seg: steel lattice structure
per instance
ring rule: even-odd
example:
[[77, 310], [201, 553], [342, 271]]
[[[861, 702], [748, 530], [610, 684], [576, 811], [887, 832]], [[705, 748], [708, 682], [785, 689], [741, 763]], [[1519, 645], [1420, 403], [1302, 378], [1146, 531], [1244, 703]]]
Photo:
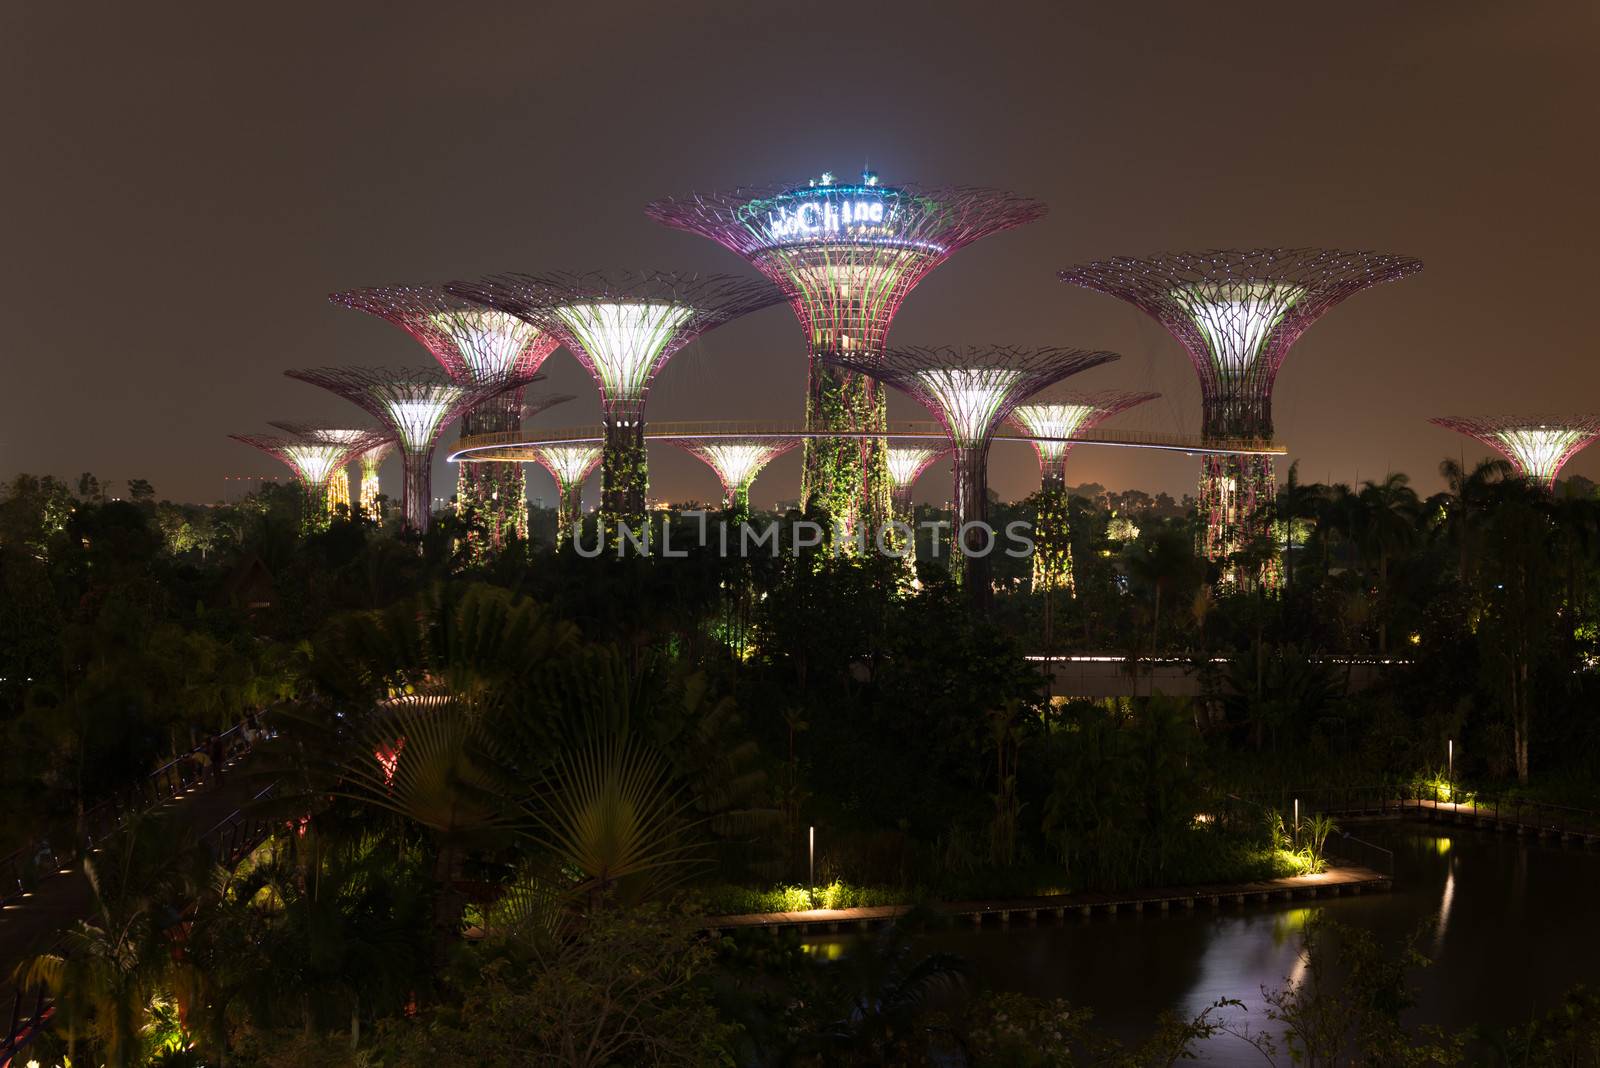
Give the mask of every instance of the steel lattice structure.
[[426, 531], [431, 518], [431, 470], [433, 450], [444, 427], [464, 411], [505, 390], [520, 388], [542, 376], [509, 379], [477, 385], [458, 384], [436, 368], [417, 369], [335, 367], [286, 371], [286, 376], [328, 389], [365, 410], [390, 432], [400, 445], [404, 467], [403, 517], [406, 527], [419, 534]]
[[[430, 352], [453, 381], [471, 386], [532, 377], [561, 341], [539, 327], [502, 312], [473, 304], [437, 285], [400, 285], [359, 289], [330, 294], [332, 302], [379, 317], [403, 329]], [[498, 548], [511, 533], [527, 538], [526, 479], [521, 465], [491, 467], [467, 461], [457, 471], [457, 508], [471, 531], [486, 531], [489, 545], [474, 544], [475, 549]], [[520, 388], [511, 388], [488, 397], [461, 414], [463, 435], [520, 430], [524, 399]]]
[[[261, 450], [288, 466], [302, 485], [304, 496], [304, 520], [308, 530], [325, 524], [329, 508], [328, 491], [330, 478], [356, 454], [381, 442], [385, 436], [385, 431], [373, 429], [341, 435], [342, 440], [334, 440], [323, 433], [304, 433], [288, 430], [279, 435], [229, 435], [232, 439]], [[279, 428], [286, 424], [276, 423]]]
[[1550, 492], [1562, 468], [1570, 459], [1600, 436], [1600, 414], [1560, 416], [1545, 415], [1529, 416], [1442, 417], [1429, 419], [1430, 423], [1471, 436], [1504, 456], [1519, 474]]
[[[1290, 348], [1313, 322], [1349, 296], [1374, 285], [1393, 281], [1422, 269], [1420, 260], [1372, 252], [1317, 249], [1261, 249], [1242, 251], [1220, 250], [1104, 260], [1060, 271], [1062, 281], [1119, 297], [1153, 316], [1185, 349], [1201, 381], [1204, 433], [1209, 437], [1272, 436], [1271, 396], [1275, 378]], [[1200, 550], [1209, 561], [1222, 562], [1272, 534], [1270, 508], [1276, 492], [1275, 472], [1270, 458], [1203, 458], [1199, 497], [1207, 520]], [[1245, 576], [1229, 565], [1222, 576], [1226, 587], [1252, 578], [1275, 588], [1282, 579], [1276, 557], [1259, 576]]]
[[568, 540], [581, 516], [581, 494], [583, 484], [600, 462], [603, 448], [603, 440], [598, 439], [591, 442], [576, 442], [564, 444], [535, 446], [532, 451], [534, 460], [551, 475], [556, 484], [558, 496], [557, 517], [557, 549]]
[[[292, 421], [269, 421], [268, 425], [300, 437], [336, 443], [366, 443], [374, 432], [383, 433], [372, 427], [359, 428], [320, 422]], [[347, 457], [329, 476], [326, 491], [327, 508], [331, 514], [342, 504], [348, 513], [353, 509], [347, 467], [353, 457]], [[384, 447], [386, 443], [381, 441], [375, 447]]]
[[911, 498], [914, 485], [923, 472], [936, 461], [950, 454], [951, 446], [947, 443], [939, 443], [926, 438], [886, 438], [885, 465], [891, 489], [891, 520], [903, 525], [905, 557], [910, 574], [915, 577], [914, 567], [916, 554], [914, 511]]
[[394, 450], [397, 443], [390, 439], [362, 452], [356, 457], [360, 470], [360, 480], [358, 494], [358, 504], [363, 514], [372, 520], [381, 520], [378, 498], [380, 494], [380, 469], [383, 462]]
[[743, 438], [731, 437], [711, 440], [681, 438], [667, 439], [669, 443], [680, 448], [706, 463], [718, 476], [724, 490], [724, 509], [735, 515], [749, 514], [749, 488], [763, 469], [775, 459], [796, 447], [803, 439], [796, 437], [761, 437]]
[[722, 275], [651, 271], [508, 274], [473, 282], [452, 283], [448, 289], [466, 300], [513, 315], [559, 338], [593, 376], [600, 391], [607, 437], [602, 458], [602, 515], [608, 520], [633, 524], [643, 518], [648, 481], [643, 412], [651, 382], [676, 352], [709, 330], [745, 314], [779, 302], [781, 295], [764, 282]]
[[954, 548], [951, 561], [980, 605], [987, 603], [991, 592], [987, 554], [994, 548], [992, 537], [985, 546], [982, 527], [987, 517], [987, 461], [991, 435], [1023, 399], [1062, 379], [1120, 358], [1115, 353], [1055, 347], [1024, 348], [990, 346], [894, 349], [877, 358], [833, 356], [828, 359], [850, 370], [875, 377], [911, 395], [928, 409], [944, 427], [954, 451]]
[[1064, 467], [1075, 435], [1089, 430], [1117, 414], [1159, 397], [1160, 393], [1119, 390], [1104, 390], [1092, 392], [1060, 392], [1016, 407], [1012, 414], [1013, 421], [1022, 429], [1034, 436], [1032, 443], [1039, 460], [1042, 489], [1065, 490]]
[[[872, 360], [882, 357], [894, 316], [912, 288], [955, 251], [986, 236], [1036, 220], [1048, 211], [1044, 203], [1003, 191], [969, 187], [928, 188], [883, 185], [868, 171], [857, 184], [837, 184], [829, 173], [803, 186], [754, 186], [659, 200], [647, 206], [646, 215], [665, 225], [707, 237], [747, 260], [780, 287], [792, 306], [805, 335], [810, 363], [806, 410], [807, 430], [868, 431], [885, 427], [886, 400], [873, 381], [831, 359]], [[802, 505], [816, 502], [848, 530], [864, 515], [871, 526], [880, 524], [889, 516], [891, 487], [885, 466], [883, 437], [807, 439], [802, 484]]]

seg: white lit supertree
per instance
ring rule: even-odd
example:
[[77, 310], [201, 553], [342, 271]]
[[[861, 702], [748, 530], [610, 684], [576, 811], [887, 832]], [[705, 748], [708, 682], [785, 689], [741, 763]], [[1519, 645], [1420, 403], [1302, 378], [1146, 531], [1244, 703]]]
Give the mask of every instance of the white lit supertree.
[[986, 606], [992, 593], [988, 555], [999, 543], [987, 526], [987, 459], [993, 432], [1023, 399], [1062, 379], [1119, 358], [1114, 353], [1052, 347], [1030, 348], [988, 346], [963, 348], [910, 348], [890, 350], [879, 359], [868, 361], [839, 356], [831, 358], [842, 366], [874, 377], [906, 392], [925, 406], [943, 425], [954, 453], [954, 503], [952, 561], [979, 608]]
[[701, 460], [714, 470], [724, 489], [723, 508], [735, 517], [749, 514], [749, 491], [753, 482], [762, 470], [775, 459], [799, 445], [803, 438], [796, 436], [752, 436], [748, 437], [676, 438], [666, 440]]
[[378, 499], [381, 493], [380, 478], [381, 465], [394, 450], [396, 443], [392, 438], [360, 453], [356, 458], [360, 477], [358, 493], [358, 504], [363, 515], [373, 520], [380, 520]]
[[[318, 440], [336, 444], [363, 443], [369, 441], [376, 428], [351, 426], [319, 422], [277, 420], [268, 422], [270, 426], [309, 440]], [[327, 504], [331, 514], [341, 505], [349, 512], [353, 511], [348, 474], [350, 459], [346, 459], [329, 476], [327, 488]], [[358, 459], [371, 450], [392, 447], [392, 441], [385, 439], [370, 448], [359, 449], [351, 458]]]
[[444, 427], [466, 410], [507, 389], [523, 387], [538, 377], [521, 378], [474, 386], [458, 384], [436, 369], [412, 369], [336, 367], [286, 371], [286, 376], [328, 389], [362, 408], [390, 432], [401, 448], [404, 473], [402, 517], [406, 528], [419, 534], [426, 532], [431, 519], [431, 482], [433, 450]]
[[[511, 315], [470, 303], [435, 285], [402, 285], [359, 289], [329, 295], [332, 302], [379, 317], [403, 329], [431, 353], [452, 381], [472, 387], [531, 378], [560, 343], [555, 336]], [[484, 552], [498, 549], [511, 535], [527, 539], [526, 473], [522, 463], [462, 460], [457, 469], [457, 509], [474, 539], [481, 530], [487, 537], [487, 545], [473, 544]], [[461, 414], [461, 433], [465, 436], [520, 430], [527, 405], [522, 389], [515, 387], [490, 395]], [[544, 406], [560, 402], [552, 398]]]
[[302, 487], [304, 498], [303, 515], [306, 529], [316, 529], [326, 524], [329, 510], [328, 485], [331, 477], [357, 453], [383, 440], [384, 431], [374, 430], [354, 431], [335, 440], [318, 433], [302, 433], [290, 430], [278, 435], [229, 435], [234, 439], [267, 453], [291, 468]]
[[637, 524], [643, 520], [648, 483], [644, 412], [650, 384], [674, 354], [707, 331], [744, 314], [777, 303], [782, 296], [765, 282], [719, 275], [622, 271], [609, 272], [500, 275], [475, 282], [451, 283], [448, 290], [472, 302], [516, 316], [559, 338], [594, 377], [601, 395], [605, 435], [602, 459], [602, 516], [607, 523]]
[[[1393, 281], [1421, 269], [1420, 260], [1386, 254], [1315, 249], [1262, 249], [1243, 251], [1220, 250], [1159, 255], [1143, 259], [1115, 258], [1060, 271], [1062, 281], [1119, 297], [1153, 316], [1183, 346], [1199, 376], [1203, 402], [1203, 434], [1209, 442], [1263, 442], [1272, 438], [1271, 396], [1275, 377], [1290, 348], [1310, 325], [1345, 298], [1373, 285]], [[1203, 457], [1199, 496], [1206, 522], [1198, 549], [1206, 559], [1224, 565], [1222, 585], [1226, 588], [1259, 584], [1275, 589], [1281, 582], [1281, 564], [1274, 556], [1259, 574], [1244, 575], [1228, 561], [1253, 544], [1270, 539], [1276, 480], [1271, 455], [1215, 453]]]
[[887, 438], [885, 454], [886, 467], [891, 489], [891, 518], [910, 532], [905, 547], [908, 568], [913, 566], [915, 559], [915, 529], [912, 493], [915, 483], [928, 467], [951, 452], [949, 443], [930, 438]]
[[1504, 456], [1518, 473], [1548, 492], [1553, 491], [1560, 470], [1576, 454], [1600, 436], [1600, 414], [1570, 416], [1528, 416], [1444, 417], [1429, 419], [1431, 423], [1471, 436]]
[[556, 484], [558, 497], [557, 520], [557, 547], [563, 546], [571, 536], [581, 517], [581, 496], [583, 484], [601, 461], [602, 441], [596, 440], [531, 446], [533, 459], [551, 475]]
[[819, 505], [841, 529], [852, 531], [860, 518], [874, 528], [889, 518], [891, 488], [884, 467], [885, 438], [871, 433], [887, 426], [885, 399], [871, 378], [843, 368], [832, 356], [871, 361], [884, 353], [891, 324], [905, 298], [932, 271], [960, 249], [987, 236], [1039, 219], [1048, 211], [1043, 202], [999, 190], [971, 187], [926, 187], [885, 184], [868, 171], [856, 182], [836, 180], [830, 172], [803, 184], [748, 187], [662, 199], [647, 206], [646, 215], [665, 225], [711, 239], [748, 261], [783, 290], [804, 331], [810, 362], [806, 412], [807, 439], [803, 467], [802, 506]]

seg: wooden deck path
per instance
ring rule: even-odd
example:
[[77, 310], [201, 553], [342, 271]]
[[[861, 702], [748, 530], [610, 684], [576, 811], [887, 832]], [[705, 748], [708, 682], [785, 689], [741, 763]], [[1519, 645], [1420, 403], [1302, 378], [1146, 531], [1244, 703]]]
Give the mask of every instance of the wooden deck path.
[[[981, 925], [990, 920], [1002, 926], [1076, 914], [1086, 919], [1096, 913], [1192, 910], [1202, 905], [1213, 908], [1259, 902], [1390, 890], [1392, 878], [1369, 868], [1347, 865], [1328, 868], [1323, 874], [1232, 884], [1197, 885], [1122, 892], [1065, 894], [1022, 898], [937, 903], [931, 906], [934, 911]], [[725, 931], [755, 928], [779, 929], [788, 928], [835, 931], [851, 927], [864, 928], [883, 924], [911, 911], [912, 905], [895, 905], [707, 917], [706, 930]]]
[[1427, 799], [1390, 800], [1382, 805], [1318, 809], [1349, 823], [1371, 820], [1421, 819], [1489, 829], [1589, 846], [1600, 845], [1600, 824], [1581, 811], [1533, 804], [1500, 806], [1465, 802], [1457, 803]]

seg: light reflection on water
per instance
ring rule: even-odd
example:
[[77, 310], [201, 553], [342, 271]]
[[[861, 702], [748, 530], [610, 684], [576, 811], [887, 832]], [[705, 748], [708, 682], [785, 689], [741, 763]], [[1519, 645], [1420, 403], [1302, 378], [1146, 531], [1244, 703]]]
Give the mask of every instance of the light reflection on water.
[[[1388, 893], [1224, 909], [1106, 915], [998, 929], [960, 926], [928, 936], [926, 949], [957, 953], [969, 960], [980, 984], [1058, 998], [1092, 1009], [1103, 1027], [1128, 1041], [1145, 1034], [1163, 1009], [1191, 1017], [1222, 996], [1239, 998], [1248, 1010], [1233, 1017], [1255, 1030], [1264, 1026], [1262, 987], [1273, 989], [1299, 977], [1300, 932], [1314, 913], [1372, 931], [1386, 948], [1420, 930], [1420, 948], [1436, 961], [1412, 977], [1419, 991], [1414, 1019], [1460, 1030], [1478, 1024], [1512, 1027], [1554, 1007], [1562, 993], [1577, 982], [1600, 983], [1600, 923], [1594, 922], [1590, 889], [1600, 878], [1600, 853], [1475, 830], [1413, 826], [1364, 826], [1357, 834], [1396, 850], [1396, 889]], [[1264, 1063], [1235, 1039], [1221, 1038], [1206, 1048], [1198, 1064]], [[854, 936], [812, 938], [816, 951], [833, 955]]]

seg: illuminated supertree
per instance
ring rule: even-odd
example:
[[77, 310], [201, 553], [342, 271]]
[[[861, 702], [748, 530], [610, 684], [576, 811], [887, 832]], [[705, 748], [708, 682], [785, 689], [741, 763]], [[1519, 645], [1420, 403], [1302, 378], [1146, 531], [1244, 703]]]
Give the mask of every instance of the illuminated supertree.
[[[303, 438], [337, 444], [364, 443], [370, 441], [376, 428], [343, 426], [328, 423], [293, 421], [269, 421], [268, 425]], [[347, 468], [351, 458], [347, 458], [333, 470], [328, 479], [326, 495], [327, 508], [331, 515], [341, 504], [349, 514], [352, 505]]]
[[291, 468], [302, 487], [304, 495], [303, 517], [306, 529], [317, 529], [326, 524], [329, 509], [328, 484], [331, 476], [357, 453], [381, 441], [386, 434], [383, 430], [357, 431], [343, 440], [332, 440], [325, 436], [288, 431], [281, 435], [229, 435], [234, 439], [267, 453]]
[[359, 507], [364, 515], [373, 520], [381, 520], [378, 498], [381, 492], [380, 481], [380, 469], [383, 462], [395, 448], [396, 442], [391, 439], [360, 453], [356, 458], [360, 468]]
[[645, 211], [659, 223], [707, 237], [746, 259], [784, 291], [804, 330], [810, 362], [806, 412], [807, 431], [838, 431], [848, 436], [810, 438], [805, 445], [801, 504], [817, 503], [846, 531], [864, 516], [871, 527], [883, 524], [890, 512], [891, 481], [887, 475], [884, 438], [859, 435], [886, 427], [886, 400], [873, 381], [831, 357], [847, 357], [852, 367], [882, 357], [894, 316], [911, 289], [955, 251], [983, 237], [1041, 218], [1048, 208], [1041, 202], [990, 188], [927, 188], [884, 185], [869, 171], [856, 184], [838, 184], [830, 173], [801, 186], [746, 187], [655, 201]]
[[[473, 386], [531, 377], [560, 343], [556, 337], [511, 315], [472, 304], [436, 285], [369, 287], [329, 295], [332, 302], [371, 314], [402, 328], [431, 353], [454, 382]], [[527, 539], [526, 477], [522, 463], [461, 461], [457, 471], [457, 508], [470, 529], [487, 531], [488, 544], [480, 550], [498, 549], [511, 533]], [[461, 414], [461, 434], [466, 435], [521, 430], [524, 399], [521, 388], [511, 388], [484, 399]]]
[[828, 358], [846, 368], [875, 377], [915, 397], [942, 423], [954, 452], [954, 512], [951, 560], [979, 607], [986, 605], [991, 593], [988, 553], [996, 550], [998, 539], [987, 528], [987, 458], [993, 432], [1023, 399], [1055, 382], [1119, 358], [1115, 353], [1061, 348], [976, 347], [962, 348], [896, 348], [877, 358], [836, 355]]
[[1087, 393], [1065, 392], [1015, 408], [1012, 419], [1030, 436], [1040, 464], [1041, 482], [1034, 532], [1033, 588], [1074, 588], [1070, 547], [1069, 510], [1064, 471], [1072, 437], [1125, 410], [1160, 396], [1156, 393], [1110, 390]]
[[915, 559], [915, 535], [914, 512], [911, 498], [914, 484], [928, 467], [951, 452], [950, 444], [926, 438], [890, 438], [886, 440], [885, 462], [891, 490], [891, 518], [910, 532], [905, 546], [907, 567], [913, 567]]
[[[1395, 280], [1421, 269], [1421, 261], [1394, 255], [1314, 249], [1269, 249], [1166, 254], [1143, 259], [1115, 258], [1060, 271], [1062, 281], [1118, 296], [1151, 315], [1181, 343], [1200, 377], [1203, 403], [1203, 433], [1209, 440], [1272, 438], [1271, 396], [1275, 377], [1290, 348], [1309, 326], [1342, 300], [1370, 286]], [[1203, 458], [1199, 499], [1207, 521], [1199, 548], [1207, 560], [1220, 563], [1272, 535], [1271, 504], [1277, 492], [1273, 460], [1266, 455], [1212, 454]], [[1230, 564], [1222, 574], [1225, 588], [1258, 582], [1275, 589], [1281, 582], [1281, 565], [1275, 554], [1258, 574], [1246, 575]]]
[[744, 314], [778, 302], [780, 295], [764, 282], [719, 275], [624, 271], [610, 272], [501, 275], [475, 282], [450, 284], [450, 291], [468, 300], [515, 316], [559, 338], [594, 377], [601, 393], [605, 435], [602, 463], [602, 515], [608, 523], [638, 524], [643, 519], [648, 480], [644, 411], [650, 383], [675, 353], [707, 331]]
[[768, 436], [679, 439], [666, 439], [671, 444], [683, 449], [704, 462], [716, 472], [724, 489], [723, 507], [735, 517], [749, 514], [749, 490], [756, 477], [773, 460], [801, 444], [802, 438]]
[[602, 452], [602, 441], [591, 441], [534, 446], [532, 450], [536, 462], [550, 473], [556, 484], [558, 496], [557, 535], [558, 550], [570, 537], [581, 516], [581, 494], [583, 485], [600, 461]]
[[413, 533], [425, 533], [431, 519], [431, 474], [433, 451], [442, 430], [462, 412], [507, 389], [523, 387], [540, 375], [474, 386], [458, 384], [439, 371], [431, 368], [412, 369], [335, 367], [284, 372], [289, 377], [328, 389], [367, 411], [400, 443], [404, 471], [403, 522]]
[[1535, 483], [1548, 492], [1553, 491], [1560, 470], [1576, 454], [1600, 436], [1600, 414], [1570, 416], [1532, 416], [1444, 417], [1429, 419], [1433, 424], [1471, 436], [1503, 455], [1520, 475]]

